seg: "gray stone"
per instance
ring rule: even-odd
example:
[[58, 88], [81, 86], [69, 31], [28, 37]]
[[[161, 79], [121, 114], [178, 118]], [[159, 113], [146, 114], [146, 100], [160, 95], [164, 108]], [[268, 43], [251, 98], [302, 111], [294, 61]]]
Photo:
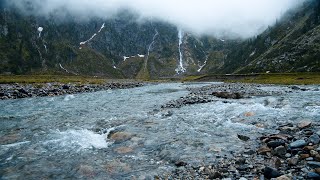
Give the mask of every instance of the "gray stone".
[[283, 140], [274, 140], [276, 141], [271, 141], [267, 143], [267, 146], [273, 148], [277, 148], [275, 147], [281, 146], [285, 144], [285, 141]]
[[251, 140], [250, 139], [250, 137], [243, 135], [238, 134], [237, 136], [240, 140], [245, 141]]
[[295, 141], [291, 143], [290, 143], [289, 147], [292, 148], [299, 148], [304, 146], [308, 144], [307, 143], [305, 140], [298, 140], [296, 141]]
[[314, 160], [313, 157], [309, 157], [309, 158], [304, 159], [307, 161], [313, 161]]
[[315, 134], [313, 134], [313, 135], [309, 137], [309, 141], [314, 144], [319, 144], [320, 140], [320, 139], [319, 135]]
[[320, 162], [312, 161], [308, 162], [307, 161], [307, 165], [313, 168], [320, 168]]
[[264, 172], [264, 176], [269, 179], [274, 178], [276, 178], [282, 175], [283, 174], [279, 174], [281, 173], [276, 170], [276, 169], [269, 167], [265, 167]]
[[285, 156], [286, 158], [290, 158], [292, 155], [290, 153], [286, 153]]
[[281, 157], [285, 156], [285, 155], [287, 151], [285, 147], [283, 146], [278, 146], [280, 147], [276, 147], [273, 152], [274, 155]]
[[320, 175], [318, 173], [312, 172], [308, 172], [307, 174], [307, 178], [312, 179], [320, 179]]
[[296, 166], [298, 164], [299, 160], [297, 157], [294, 157], [288, 160], [288, 165], [291, 166]]

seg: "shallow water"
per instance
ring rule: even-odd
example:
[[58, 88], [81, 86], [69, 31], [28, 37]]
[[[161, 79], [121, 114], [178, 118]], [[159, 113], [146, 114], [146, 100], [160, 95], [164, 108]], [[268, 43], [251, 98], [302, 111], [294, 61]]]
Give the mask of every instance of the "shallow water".
[[[320, 121], [320, 91], [296, 91], [292, 93], [277, 96], [255, 97], [247, 99], [223, 101], [219, 99], [211, 103], [186, 106], [178, 109], [161, 110], [159, 106], [188, 94], [187, 87], [201, 87], [206, 83], [188, 84], [173, 83], [169, 84], [150, 85], [132, 89], [103, 91], [99, 92], [63, 96], [0, 101], [1, 110], [0, 115], [0, 175], [1, 179], [57, 179], [68, 178], [75, 179], [79, 178], [88, 179], [152, 179], [154, 175], [169, 172], [175, 168], [174, 161], [184, 161], [196, 165], [215, 162], [217, 155], [229, 155], [233, 152], [244, 149], [244, 143], [237, 138], [237, 133], [247, 135], [253, 139], [264, 132], [276, 132], [273, 128], [285, 122], [293, 122], [308, 119], [315, 121]], [[131, 137], [123, 141], [115, 142], [108, 137], [113, 130], [127, 133]], [[287, 91], [286, 87], [261, 87], [268, 90]], [[310, 89], [317, 88], [310, 85]]]

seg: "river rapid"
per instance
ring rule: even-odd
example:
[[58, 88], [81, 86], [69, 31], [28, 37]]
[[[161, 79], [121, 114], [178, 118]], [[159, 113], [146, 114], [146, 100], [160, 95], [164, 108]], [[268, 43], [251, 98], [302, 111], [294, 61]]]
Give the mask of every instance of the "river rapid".
[[[177, 108], [160, 108], [164, 104], [189, 94], [188, 88], [209, 85], [215, 83], [163, 83], [130, 89], [112, 90], [52, 97], [42, 97], [0, 101], [0, 179], [129, 179], [153, 179], [156, 175], [169, 173], [175, 169], [177, 162], [186, 162], [195, 166], [216, 162], [217, 157], [232, 157], [232, 153], [244, 150], [244, 142], [238, 138], [238, 133], [253, 139], [264, 133], [277, 133], [276, 127], [280, 124], [305, 120], [320, 121], [320, 95], [319, 86], [304, 86], [307, 90], [293, 90], [287, 86], [259, 86], [261, 90], [282, 92], [277, 95], [269, 96], [256, 96], [234, 100], [226, 100], [218, 98], [209, 103], [188, 105]], [[252, 146], [256, 145], [253, 140]]]

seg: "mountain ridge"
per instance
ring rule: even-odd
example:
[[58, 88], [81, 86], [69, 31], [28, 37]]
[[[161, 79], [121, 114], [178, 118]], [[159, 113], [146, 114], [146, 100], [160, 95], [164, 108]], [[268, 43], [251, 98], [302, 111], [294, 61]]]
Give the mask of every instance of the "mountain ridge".
[[[89, 21], [80, 21], [74, 17], [64, 21], [59, 21], [53, 17], [42, 17], [24, 14], [14, 7], [9, 8], [2, 4], [0, 16], [1, 20], [0, 27], [0, 47], [1, 53], [0, 74], [61, 74], [103, 76], [114, 78], [156, 79], [166, 77], [174, 77], [212, 73], [228, 73], [275, 72], [320, 71], [319, 58], [319, 36], [320, 32], [319, 23], [319, 1], [308, 1], [300, 8], [288, 12], [285, 18], [256, 37], [247, 40], [237, 39], [239, 40], [222, 39], [206, 36], [197, 36], [185, 31], [179, 41], [179, 28], [173, 25], [158, 21], [151, 21], [137, 22], [135, 14], [120, 12], [115, 19], [104, 19], [96, 18]], [[179, 67], [187, 70], [183, 73], [175, 73]], [[182, 56], [183, 62], [179, 63]]]

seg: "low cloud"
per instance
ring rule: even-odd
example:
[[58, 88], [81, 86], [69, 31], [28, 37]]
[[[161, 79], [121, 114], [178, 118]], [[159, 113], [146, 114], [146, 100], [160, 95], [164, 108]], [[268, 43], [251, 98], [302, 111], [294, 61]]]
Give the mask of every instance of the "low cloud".
[[89, 19], [93, 17], [112, 18], [115, 14], [121, 10], [128, 10], [138, 13], [142, 19], [155, 19], [171, 23], [182, 29], [201, 35], [212, 35], [218, 37], [226, 37], [224, 36], [246, 38], [251, 37], [260, 33], [268, 27], [273, 25], [276, 21], [281, 18], [286, 11], [302, 4], [306, 0], [8, 0], [8, 4], [14, 4], [26, 12], [28, 7], [33, 6], [35, 10], [32, 11], [32, 14], [46, 16], [53, 13], [57, 14], [67, 12], [82, 19]]

